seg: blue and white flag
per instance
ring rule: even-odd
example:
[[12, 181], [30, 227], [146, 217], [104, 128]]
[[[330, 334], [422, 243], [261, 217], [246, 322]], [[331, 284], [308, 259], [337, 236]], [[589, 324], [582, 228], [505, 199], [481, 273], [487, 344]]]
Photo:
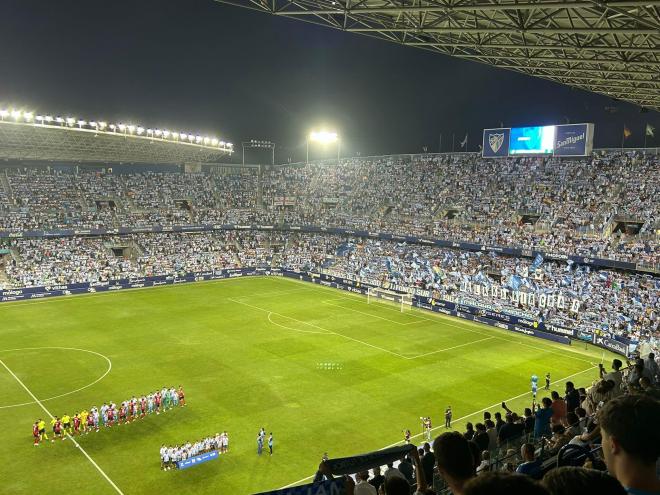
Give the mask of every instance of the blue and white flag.
[[533, 273], [540, 267], [544, 260], [543, 256], [539, 253], [538, 253], [529, 268], [529, 273]]

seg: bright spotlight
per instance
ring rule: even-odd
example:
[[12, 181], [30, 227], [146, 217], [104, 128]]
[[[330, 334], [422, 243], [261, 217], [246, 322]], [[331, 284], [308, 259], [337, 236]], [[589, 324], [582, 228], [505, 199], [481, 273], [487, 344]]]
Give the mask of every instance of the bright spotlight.
[[310, 141], [317, 142], [322, 144], [326, 144], [336, 142], [339, 138], [337, 132], [319, 131], [312, 131], [309, 137]]
[[118, 126], [119, 130], [123, 132], [126, 128], [126, 125], [122, 124], [119, 124]]
[[136, 130], [138, 135], [140, 135], [144, 133], [145, 129], [143, 127], [139, 126], [138, 126]]
[[[164, 130], [162, 131], [162, 135], [164, 138], [168, 138], [170, 135], [170, 131], [166, 130]], [[157, 130], [157, 136], [158, 134], [159, 130], [158, 132]]]
[[87, 122], [83, 120], [80, 120], [76, 123], [80, 126], [79, 127], [85, 126], [87, 123]]
[[67, 117], [66, 119], [66, 123], [71, 126], [75, 124], [76, 120], [75, 118], [71, 117]]
[[216, 138], [212, 138], [211, 141], [211, 145], [213, 146], [217, 146], [218, 144], [218, 139]]
[[64, 119], [63, 118], [58, 116], [55, 120], [56, 120], [56, 122], [61, 124], [64, 123]]
[[0, 109], [0, 118], [4, 118], [8, 116], [9, 116], [9, 111], [5, 109]]
[[107, 127], [107, 123], [105, 122], [99, 122], [98, 125], [101, 130], [105, 129]]
[[34, 114], [31, 112], [25, 112], [23, 116], [24, 116], [25, 121], [29, 122], [30, 121], [33, 119]]
[[48, 122], [52, 122], [54, 120], [52, 116], [48, 115], [47, 114], [44, 118], [45, 121]]
[[21, 117], [22, 112], [18, 110], [12, 110], [11, 113], [12, 119], [13, 117], [16, 121], [17, 120]]

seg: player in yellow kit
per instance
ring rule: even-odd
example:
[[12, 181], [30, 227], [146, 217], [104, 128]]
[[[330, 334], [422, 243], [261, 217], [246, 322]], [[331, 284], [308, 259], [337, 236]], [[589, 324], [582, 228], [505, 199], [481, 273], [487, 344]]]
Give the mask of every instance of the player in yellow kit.
[[43, 419], [39, 419], [38, 424], [38, 431], [40, 439], [40, 441], [47, 440], [48, 440], [48, 437], [45, 430], [46, 426], [46, 424], [44, 420]]
[[62, 425], [64, 434], [69, 434], [69, 436], [72, 432], [71, 421], [70, 415], [69, 417], [66, 413], [62, 416], [61, 421]]
[[81, 421], [82, 432], [86, 434], [87, 428], [87, 421], [89, 414], [89, 412], [85, 409], [84, 409], [80, 412], [79, 416]]

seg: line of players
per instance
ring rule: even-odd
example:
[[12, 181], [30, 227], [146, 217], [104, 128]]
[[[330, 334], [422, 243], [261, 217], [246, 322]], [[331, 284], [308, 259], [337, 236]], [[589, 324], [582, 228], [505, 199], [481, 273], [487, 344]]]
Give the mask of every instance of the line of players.
[[[101, 426], [108, 427], [129, 423], [137, 419], [142, 419], [148, 414], [159, 414], [177, 406], [185, 406], [185, 393], [180, 385], [179, 389], [163, 387], [161, 391], [156, 391], [145, 396], [136, 397], [122, 402], [119, 407], [113, 402], [103, 404], [100, 409], [95, 406], [88, 411], [84, 410], [71, 417], [65, 413], [61, 418], [56, 416], [50, 420], [53, 436], [51, 442], [58, 438], [64, 440], [67, 434], [72, 436], [86, 434], [92, 431], [98, 432]], [[33, 432], [34, 446], [38, 446], [40, 442], [49, 440], [46, 430], [46, 422], [42, 419], [38, 419], [33, 425]]]
[[161, 469], [165, 471], [179, 467], [177, 462], [205, 453], [217, 450], [221, 453], [228, 453], [229, 441], [228, 433], [224, 430], [222, 434], [218, 433], [214, 436], [210, 436], [193, 443], [187, 442], [181, 445], [169, 446], [163, 444], [160, 449]]

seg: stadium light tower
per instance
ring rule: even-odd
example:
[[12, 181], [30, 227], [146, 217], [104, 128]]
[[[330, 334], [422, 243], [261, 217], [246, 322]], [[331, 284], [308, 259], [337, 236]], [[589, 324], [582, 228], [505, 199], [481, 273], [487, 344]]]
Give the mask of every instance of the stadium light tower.
[[309, 145], [310, 141], [314, 143], [318, 143], [324, 145], [331, 144], [337, 142], [337, 163], [339, 163], [340, 155], [340, 138], [337, 132], [331, 132], [323, 130], [321, 131], [314, 131], [310, 132], [307, 138], [306, 143], [306, 163], [309, 163]]

